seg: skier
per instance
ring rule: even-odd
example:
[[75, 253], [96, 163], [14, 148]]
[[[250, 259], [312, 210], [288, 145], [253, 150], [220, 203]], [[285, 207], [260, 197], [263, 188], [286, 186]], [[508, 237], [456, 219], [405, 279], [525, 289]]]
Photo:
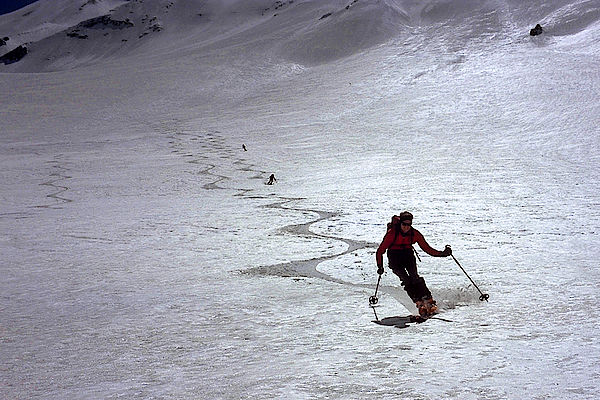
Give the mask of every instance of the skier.
[[389, 266], [400, 279], [402, 285], [411, 299], [415, 302], [421, 316], [426, 317], [435, 314], [438, 308], [423, 278], [418, 275], [414, 250], [412, 245], [417, 242], [422, 250], [434, 257], [446, 257], [452, 254], [450, 246], [446, 246], [442, 252], [431, 247], [420, 232], [412, 227], [413, 214], [405, 210], [398, 216], [394, 216], [388, 226], [388, 230], [376, 252], [376, 259], [379, 275], [384, 274], [383, 259], [383, 254], [387, 251]]
[[267, 185], [273, 185], [275, 181], [276, 183], [277, 181], [277, 179], [276, 179], [274, 174], [271, 174], [269, 178], [269, 182], [268, 180]]

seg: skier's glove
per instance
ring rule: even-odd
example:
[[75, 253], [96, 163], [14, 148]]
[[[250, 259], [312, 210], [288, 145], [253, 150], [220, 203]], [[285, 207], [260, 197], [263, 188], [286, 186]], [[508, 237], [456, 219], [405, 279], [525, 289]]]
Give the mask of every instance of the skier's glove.
[[381, 275], [384, 273], [384, 268], [383, 266], [379, 266], [377, 272], [380, 276]]
[[451, 255], [452, 255], [452, 251], [449, 245], [446, 245], [445, 249], [442, 252], [441, 256], [443, 257], [447, 257]]

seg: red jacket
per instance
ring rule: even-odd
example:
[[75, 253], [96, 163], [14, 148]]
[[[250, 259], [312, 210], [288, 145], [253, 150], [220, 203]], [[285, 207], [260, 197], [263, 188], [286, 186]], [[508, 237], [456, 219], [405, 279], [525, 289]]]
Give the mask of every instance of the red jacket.
[[377, 266], [379, 267], [383, 266], [383, 255], [387, 249], [410, 249], [414, 243], [418, 243], [421, 249], [431, 256], [439, 257], [442, 256], [442, 252], [431, 247], [426, 241], [421, 233], [414, 228], [411, 228], [405, 236], [400, 233], [396, 236], [393, 228], [388, 229], [388, 230], [376, 252], [376, 258]]

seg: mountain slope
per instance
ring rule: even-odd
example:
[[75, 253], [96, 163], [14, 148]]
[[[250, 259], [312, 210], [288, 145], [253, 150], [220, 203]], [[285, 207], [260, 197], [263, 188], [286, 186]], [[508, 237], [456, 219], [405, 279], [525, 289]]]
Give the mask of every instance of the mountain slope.
[[[174, 59], [188, 55], [201, 57], [229, 52], [236, 55], [243, 46], [245, 51], [275, 60], [284, 60], [305, 65], [318, 65], [350, 56], [390, 41], [402, 42], [419, 36], [423, 41], [441, 44], [441, 51], [457, 52], [456, 43], [466, 46], [499, 39], [522, 40], [533, 25], [540, 22], [544, 25], [544, 37], [559, 40], [578, 35], [577, 41], [589, 40], [594, 51], [600, 29], [600, 5], [594, 1], [561, 2], [555, 1], [537, 1], [525, 4], [517, 1], [498, 2], [489, 0], [468, 2], [445, 0], [416, 1], [412, 0], [329, 0], [325, 1], [305, 0], [272, 1], [164, 0], [41, 0], [13, 13], [0, 16], [0, 37], [9, 37], [0, 55], [23, 44], [29, 51], [22, 61], [6, 66], [0, 64], [0, 72], [29, 72], [62, 70], [129, 57], [153, 63], [158, 59]], [[555, 43], [540, 39], [539, 44]], [[444, 45], [445, 41], [452, 43], [451, 48]], [[455, 40], [458, 33], [462, 40]]]

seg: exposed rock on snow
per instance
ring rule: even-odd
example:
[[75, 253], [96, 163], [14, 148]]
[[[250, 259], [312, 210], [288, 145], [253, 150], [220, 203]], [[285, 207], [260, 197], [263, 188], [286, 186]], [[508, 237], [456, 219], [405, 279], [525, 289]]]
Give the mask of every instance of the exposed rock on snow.
[[89, 5], [93, 5], [97, 4], [97, 0], [88, 0], [87, 2], [82, 5], [79, 9], [82, 10], [87, 6]]
[[67, 32], [67, 36], [69, 37], [81, 39], [87, 39], [88, 37], [88, 35], [82, 34], [80, 34], [78, 29], [75, 29], [75, 30]]
[[72, 29], [66, 32], [66, 34], [68, 37], [80, 39], [88, 39], [89, 35], [84, 33], [80, 33], [82, 29], [121, 29], [133, 27], [135, 25], [128, 19], [122, 20], [115, 20], [110, 17], [110, 15], [104, 15], [104, 16], [93, 18], [82, 22]]
[[262, 15], [263, 15], [268, 12], [275, 11], [279, 10], [294, 3], [294, 0], [291, 0], [286, 2], [280, 1], [276, 1], [273, 5], [268, 8], [265, 8], [262, 13]]
[[131, 27], [135, 25], [128, 19], [121, 21], [112, 19], [109, 15], [105, 15], [100, 17], [94, 18], [81, 22], [77, 27], [88, 28], [98, 28], [102, 29], [104, 28], [121, 29]]
[[351, 7], [357, 3], [359, 1], [357, 0], [353, 0], [352, 3], [348, 4], [345, 8], [347, 10], [351, 9], [349, 8]]
[[539, 35], [543, 33], [543, 29], [541, 25], [539, 24], [537, 24], [534, 28], [530, 30], [530, 34], [531, 36], [535, 36]]
[[2, 63], [6, 65], [14, 63], [20, 61], [26, 54], [27, 56], [28, 51], [26, 47], [21, 45], [9, 52], [0, 57], [0, 63]]
[[148, 23], [149, 25], [145, 31], [139, 35], [139, 39], [153, 32], [160, 32], [163, 28], [163, 26], [156, 16], [149, 18], [147, 14], [142, 20], [144, 24]]

